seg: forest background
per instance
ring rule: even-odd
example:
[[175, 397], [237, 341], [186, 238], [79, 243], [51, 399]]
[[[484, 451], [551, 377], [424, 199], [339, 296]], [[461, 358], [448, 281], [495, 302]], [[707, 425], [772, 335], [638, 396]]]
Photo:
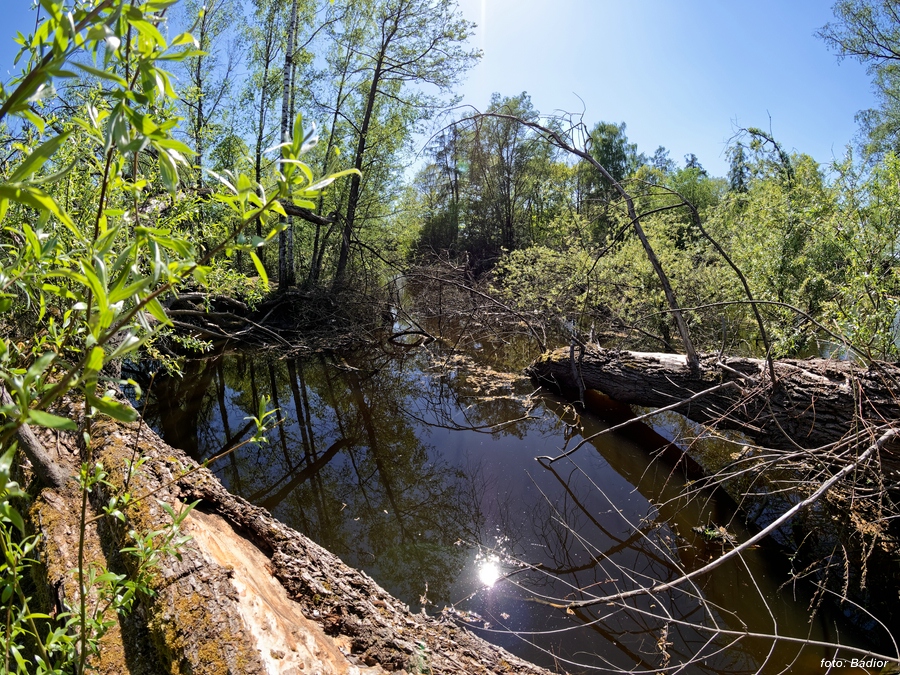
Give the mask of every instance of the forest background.
[[[261, 184], [278, 159], [270, 153], [297, 112], [318, 125], [320, 139], [308, 163], [323, 172], [352, 167], [362, 171], [316, 201], [317, 220], [295, 218], [281, 240], [279, 255], [263, 250], [262, 261], [281, 285], [327, 285], [351, 272], [369, 277], [363, 286], [375, 286], [429, 255], [460, 261], [476, 276], [493, 269], [495, 290], [519, 309], [554, 311], [563, 321], [641, 336], [640, 343], [673, 350], [671, 323], [660, 285], [622, 222], [625, 215], [610, 188], [592, 170], [509, 120], [476, 119], [477, 109], [460, 105], [457, 93], [471, 71], [476, 89], [486, 82], [478, 58], [495, 59], [475, 48], [510, 35], [545, 67], [503, 65], [510, 82], [534, 76], [539, 87], [561, 69], [552, 49], [531, 49], [525, 11], [504, 15], [494, 2], [460, 8], [449, 2], [266, 3], [219, 0], [207, 3], [183, 2], [170, 9], [160, 29], [168, 36], [190, 29], [203, 52], [172, 65], [172, 81], [179, 95], [165, 115], [182, 120], [172, 131], [193, 153], [193, 169], [178, 167], [186, 189], [172, 220], [190, 241], [208, 247], [229, 226], [224, 212], [209, 201], [218, 183], [203, 171], [245, 173]], [[821, 322], [881, 357], [895, 353], [893, 254], [894, 236], [888, 191], [893, 177], [892, 54], [856, 52], [845, 43], [861, 25], [863, 9], [893, 38], [890, 3], [838, 3], [830, 26], [795, 38], [781, 77], [772, 58], [787, 38], [778, 31], [765, 37], [748, 22], [734, 50], [757, 44], [744, 60], [743, 77], [698, 77], [684, 65], [733, 37], [736, 17], [716, 11], [700, 28], [686, 29], [686, 18], [658, 7], [637, 44], [658, 45], [660, 25], [672, 27], [671, 62], [686, 69], [686, 86], [673, 85], [655, 47], [627, 50], [623, 43], [637, 17], [613, 11], [599, 18], [603, 50], [622, 55], [623, 67], [604, 67], [603, 87], [585, 81], [584, 89], [603, 91], [603, 108], [621, 109], [620, 100], [647, 101], [646, 89], [669, 101], [654, 107], [661, 137], [671, 124], [685, 130], [673, 143], [700, 138], [696, 125], [710, 126], [701, 101], [725, 100], [744, 111], [748, 95], [772, 101], [776, 116], [745, 127], [736, 112], [717, 126], [731, 134], [695, 143], [719, 151], [704, 165], [693, 151], [678, 156], [661, 145], [637, 147], [622, 119], [591, 120], [592, 105], [575, 116], [557, 111], [543, 118], [526, 92], [496, 92], [482, 109], [562, 128], [639, 196], [647, 227], [684, 306], [701, 307], [688, 315], [699, 345], [748, 352], [759, 346], [746, 307], [718, 305], [740, 299], [737, 279], [706, 238], [687, 225], [687, 213], [667, 209], [674, 190], [696, 206], [711, 233], [744, 271], [758, 300], [785, 304], [767, 307], [779, 355], [808, 351]], [[78, 109], [103, 96], [102, 79], [83, 73], [78, 82], [58, 83], [59, 98], [42, 109], [41, 114], [61, 124]], [[218, 256], [211, 279], [245, 299], [259, 296], [257, 274], [246, 255]], [[826, 164], [791, 148], [794, 138], [782, 139], [779, 112], [787, 107], [785, 126], [806, 139], [795, 119], [814, 119], [819, 153], [827, 143], [833, 153]], [[833, 126], [849, 133], [850, 111], [866, 105], [855, 145], [835, 148]], [[794, 26], [824, 11], [820, 4], [788, 9], [777, 26]], [[576, 40], [584, 38], [579, 5], [547, 20], [571, 26]], [[628, 84], [636, 68], [646, 71], [648, 85]], [[875, 82], [872, 95], [860, 66], [867, 67]], [[12, 142], [34, 142], [11, 127]], [[859, 56], [838, 66], [833, 54]], [[506, 16], [513, 25], [500, 30], [498, 16]], [[637, 120], [646, 138], [647, 118]], [[722, 168], [717, 178], [705, 166]]]

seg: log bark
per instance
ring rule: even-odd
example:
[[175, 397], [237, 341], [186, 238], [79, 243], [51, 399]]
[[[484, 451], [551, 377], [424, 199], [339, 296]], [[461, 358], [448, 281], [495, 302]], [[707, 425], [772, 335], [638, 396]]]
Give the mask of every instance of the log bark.
[[683, 355], [610, 350], [591, 346], [573, 364], [568, 347], [547, 352], [529, 367], [529, 374], [557, 391], [595, 389], [622, 403], [653, 407], [664, 407], [725, 382], [733, 382], [734, 386], [721, 388], [686, 404], [676, 410], [694, 421], [714, 427], [741, 431], [763, 446], [782, 450], [810, 449], [836, 442], [865, 423], [883, 424], [887, 421], [900, 420], [900, 408], [895, 392], [900, 392], [900, 368], [893, 364], [879, 363], [867, 367], [849, 362], [822, 359], [782, 360], [775, 363], [777, 381], [774, 385], [768, 375], [766, 361], [749, 358], [704, 356], [697, 371], [690, 369]]
[[[454, 625], [449, 619], [412, 613], [365, 574], [347, 566], [331, 553], [273, 518], [268, 512], [228, 493], [213, 474], [164, 442], [140, 422], [125, 424], [96, 419], [91, 425], [91, 456], [109, 472], [108, 482], [92, 491], [87, 515], [97, 519], [87, 530], [85, 560], [120, 573], [133, 573], [134, 559], [118, 551], [133, 544], [133, 535], [166, 528], [169, 517], [159, 502], [178, 508], [187, 503], [199, 502], [181, 526], [193, 538], [178, 558], [165, 556], [153, 580], [153, 597], [144, 597], [129, 617], [110, 617], [119, 622], [104, 639], [100, 655], [91, 660], [95, 672], [108, 675], [166, 673], [202, 674], [371, 675], [420, 672], [466, 675], [513, 672], [528, 675], [551, 675], [548, 671], [523, 661]], [[70, 572], [78, 558], [81, 494], [71, 481], [65, 489], [42, 489], [29, 511], [30, 526], [41, 535], [40, 565], [36, 569], [36, 584], [50, 613], [78, 606], [78, 580]], [[125, 510], [126, 522], [99, 516], [111, 496], [127, 491], [137, 500]], [[64, 442], [60, 460], [73, 472], [89, 451], [77, 447], [74, 433]], [[58, 412], [83, 423], [83, 406], [66, 401]], [[130, 477], [126, 465], [137, 456], [145, 461]]]
[[[50, 455], [35, 435], [29, 425], [25, 423], [16, 430], [16, 437], [19, 446], [31, 464], [37, 476], [43, 485], [54, 488], [62, 488], [70, 476]], [[14, 406], [15, 404], [4, 386], [0, 383], [0, 405], [7, 406]]]

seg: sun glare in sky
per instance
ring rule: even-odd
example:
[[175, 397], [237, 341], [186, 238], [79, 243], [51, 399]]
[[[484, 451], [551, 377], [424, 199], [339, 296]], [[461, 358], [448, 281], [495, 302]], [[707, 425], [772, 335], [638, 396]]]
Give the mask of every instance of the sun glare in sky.
[[484, 50], [481, 62], [467, 75], [459, 91], [464, 103], [485, 110], [494, 91], [506, 97], [528, 92], [536, 109], [548, 116], [556, 111], [583, 112], [585, 123], [592, 126], [601, 121], [627, 124], [627, 136], [648, 156], [661, 144], [670, 150], [671, 158], [681, 163], [685, 154], [695, 153], [710, 173], [721, 177], [729, 170], [726, 149], [740, 127], [768, 128], [788, 150], [806, 153], [824, 165], [841, 156], [857, 134], [856, 113], [876, 105], [865, 68], [849, 58], [841, 64], [814, 33], [832, 18], [831, 3], [820, 0], [758, 0], [754, 3], [590, 0], [562, 0], [552, 5], [543, 0], [458, 0], [463, 16], [477, 24], [471, 46]]
[[492, 560], [486, 560], [481, 563], [478, 572], [479, 579], [486, 587], [492, 587], [499, 579], [501, 575], [500, 569], [496, 562]]
[[[865, 67], [848, 58], [841, 64], [814, 32], [833, 18], [830, 0], [757, 0], [753, 3], [592, 0], [560, 0], [554, 4], [541, 0], [458, 0], [463, 17], [477, 24], [471, 45], [484, 51], [482, 61], [466, 76], [458, 90], [464, 104], [485, 110], [493, 92], [512, 97], [527, 91], [535, 108], [548, 116], [556, 111], [583, 112], [585, 123], [592, 126], [601, 121], [627, 124], [627, 136], [648, 156], [661, 144], [670, 150], [672, 159], [681, 162], [685, 154], [695, 153], [712, 175], [723, 176], [729, 170], [725, 151], [739, 127], [769, 128], [786, 149], [807, 153], [823, 165], [842, 155], [857, 133], [856, 112], [876, 106]], [[12, 40], [17, 30], [27, 34], [34, 29], [34, 15], [27, 0], [2, 0], [5, 30], [0, 35], [0, 76], [5, 81], [18, 71], [11, 63], [18, 47]]]

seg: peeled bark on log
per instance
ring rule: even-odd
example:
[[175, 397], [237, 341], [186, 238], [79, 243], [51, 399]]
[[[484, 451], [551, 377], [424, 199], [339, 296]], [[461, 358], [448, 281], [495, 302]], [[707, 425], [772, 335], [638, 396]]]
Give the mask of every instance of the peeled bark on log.
[[[228, 493], [213, 475], [139, 423], [124, 424], [96, 419], [91, 426], [92, 457], [109, 472], [108, 482], [92, 492], [87, 517], [96, 517], [112, 495], [126, 491], [140, 500], [125, 509], [126, 522], [101, 517], [88, 531], [86, 560], [120, 573], [134, 572], [134, 558], [118, 551], [133, 544], [132, 535], [166, 528], [169, 518], [159, 502], [178, 507], [200, 500], [181, 527], [193, 539], [181, 550], [181, 560], [166, 555], [153, 580], [154, 596], [142, 599], [131, 616], [118, 618], [118, 625], [105, 637], [100, 657], [92, 662], [96, 672], [110, 675], [158, 673], [261, 675], [313, 673], [355, 675], [418, 672], [470, 675], [514, 672], [529, 675], [551, 675], [548, 671], [527, 663], [441, 618], [412, 613], [365, 574], [346, 566], [336, 556], [273, 518], [268, 512]], [[44, 488], [29, 510], [31, 529], [41, 534], [40, 564], [35, 579], [49, 610], [76, 606], [78, 583], [69, 571], [77, 562], [81, 495], [70, 483], [69, 492]], [[73, 468], [82, 460], [70, 438], [62, 460]], [[58, 411], [81, 421], [82, 407], [67, 402], [68, 409]], [[130, 478], [126, 464], [138, 456], [146, 460]]]
[[721, 388], [682, 406], [677, 411], [694, 421], [718, 428], [739, 430], [763, 446], [782, 450], [810, 449], [836, 442], [865, 422], [879, 424], [900, 418], [900, 405], [894, 393], [900, 391], [900, 369], [896, 365], [881, 363], [867, 367], [849, 362], [814, 358], [803, 360], [780, 360], [774, 364], [778, 380], [774, 386], [768, 376], [766, 361], [749, 358], [704, 356], [696, 373], [690, 370], [683, 355], [612, 350], [589, 346], [573, 365], [568, 347], [546, 353], [531, 365], [528, 372], [541, 382], [561, 391], [595, 389], [620, 402], [651, 407], [664, 407], [725, 382], [733, 382], [735, 386]]

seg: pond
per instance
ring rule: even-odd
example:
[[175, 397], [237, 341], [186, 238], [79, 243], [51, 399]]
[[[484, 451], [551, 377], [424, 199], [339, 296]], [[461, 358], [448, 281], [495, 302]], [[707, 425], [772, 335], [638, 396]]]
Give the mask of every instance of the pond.
[[[567, 610], [559, 605], [667, 581], [704, 565], [736, 541], [750, 536], [728, 497], [702, 489], [684, 497], [690, 476], [659, 453], [667, 444], [647, 426], [625, 434], [604, 434], [553, 465], [535, 458], [555, 455], [610, 425], [560, 399], [535, 392], [534, 384], [494, 358], [488, 345], [477, 345], [468, 355], [435, 343], [428, 345], [394, 345], [338, 355], [317, 354], [290, 360], [235, 354], [187, 362], [183, 378], [156, 376], [144, 403], [145, 419], [170, 443], [202, 461], [247, 438], [261, 397], [269, 397], [276, 423], [265, 444], [245, 444], [210, 466], [226, 486], [361, 569], [414, 610], [443, 614], [524, 658], [553, 669], [577, 674], [612, 669], [653, 672], [687, 663], [686, 673], [779, 672], [791, 663], [790, 672], [820, 672], [820, 660], [833, 657], [835, 651], [802, 641], [866, 644], [842, 615], [824, 608], [810, 620], [811, 595], [803, 585], [778, 586], [788, 575], [788, 557], [774, 548], [760, 547], [696, 580], [665, 592]], [[773, 640], [749, 634], [793, 636], [796, 640]], [[149, 385], [148, 368], [142, 367], [137, 374]]]

